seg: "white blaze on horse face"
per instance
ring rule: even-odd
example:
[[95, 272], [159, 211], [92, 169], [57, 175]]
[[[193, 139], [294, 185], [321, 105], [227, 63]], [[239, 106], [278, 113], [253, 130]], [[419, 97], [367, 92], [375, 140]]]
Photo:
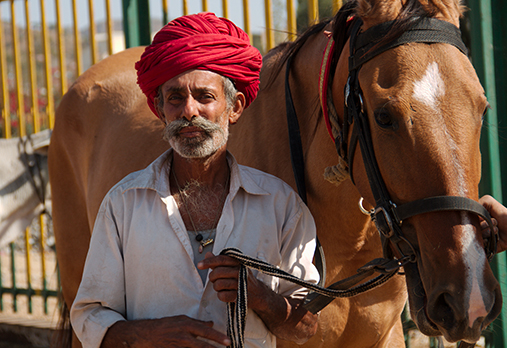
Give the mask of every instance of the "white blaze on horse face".
[[465, 270], [469, 270], [466, 276], [466, 285], [465, 294], [469, 294], [468, 314], [469, 318], [469, 326], [472, 327], [475, 320], [481, 317], [485, 317], [488, 313], [484, 300], [481, 289], [484, 286], [483, 281], [483, 271], [487, 261], [483, 249], [475, 237], [475, 231], [466, 212], [461, 212], [462, 225], [464, 229], [462, 236], [462, 245], [463, 259], [465, 266]]
[[435, 61], [434, 63], [429, 64], [424, 75], [421, 80], [415, 82], [414, 84], [413, 97], [422, 103], [423, 103], [435, 110], [439, 109], [438, 108], [438, 99], [445, 94], [445, 85], [440, 75], [438, 65]]
[[[468, 213], [462, 211], [461, 215], [462, 235], [462, 254], [466, 275], [464, 301], [468, 300], [468, 304], [464, 303], [464, 306], [468, 307], [469, 326], [472, 327], [477, 318], [486, 316], [488, 313], [481, 289], [484, 287], [483, 280], [483, 271], [487, 262], [485, 254], [482, 247], [475, 237], [475, 230], [471, 223]], [[414, 83], [413, 94], [413, 98], [424, 104], [433, 110], [437, 116], [442, 115], [439, 111], [439, 100], [445, 93], [445, 84], [440, 74], [438, 64], [434, 62], [429, 64], [422, 78]], [[461, 184], [465, 181], [464, 175], [464, 171], [457, 156], [458, 146], [451, 136], [443, 121], [437, 132], [443, 132], [442, 136], [446, 139], [454, 167], [458, 195], [462, 196], [466, 196], [467, 192], [466, 188]]]
[[[423, 77], [419, 80], [414, 82], [413, 89], [413, 98], [424, 104], [433, 110], [435, 117], [440, 117], [441, 122], [438, 122], [439, 127], [434, 129], [434, 139], [446, 139], [449, 158], [448, 162], [454, 165], [455, 172], [454, 176], [456, 180], [458, 192], [459, 196], [466, 196], [467, 192], [466, 188], [461, 184], [465, 182], [465, 173], [460, 161], [457, 157], [459, 152], [458, 146], [454, 139], [450, 134], [439, 107], [439, 101], [445, 94], [445, 84], [440, 74], [438, 64], [432, 61], [427, 67]], [[431, 142], [431, 139], [426, 140]]]

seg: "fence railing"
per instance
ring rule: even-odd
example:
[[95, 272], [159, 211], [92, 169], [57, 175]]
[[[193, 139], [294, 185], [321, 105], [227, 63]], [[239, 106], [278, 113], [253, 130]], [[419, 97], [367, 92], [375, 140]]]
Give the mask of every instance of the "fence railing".
[[46, 240], [44, 230], [39, 227], [45, 225], [46, 216], [41, 215], [34, 228], [28, 228], [23, 236], [19, 239], [17, 243], [10, 243], [8, 247], [0, 251], [0, 311], [5, 311], [7, 309], [5, 303], [4, 294], [10, 294], [11, 311], [15, 313], [20, 311], [18, 297], [22, 297], [27, 307], [22, 311], [30, 314], [34, 314], [34, 297], [39, 297], [37, 314], [52, 315], [56, 313], [50, 313], [48, 303], [51, 298], [54, 299], [52, 308], [56, 309], [56, 300], [60, 283], [56, 266], [56, 257], [53, 249], [51, 249]]

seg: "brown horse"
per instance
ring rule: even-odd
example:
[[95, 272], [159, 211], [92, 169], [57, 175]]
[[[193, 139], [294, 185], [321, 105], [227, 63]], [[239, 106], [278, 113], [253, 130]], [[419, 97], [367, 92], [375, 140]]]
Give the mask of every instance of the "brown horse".
[[[325, 250], [328, 284], [353, 275], [359, 267], [382, 254], [381, 239], [371, 220], [358, 209], [359, 198], [364, 196], [366, 209], [375, 206], [376, 200], [372, 192], [359, 146], [347, 155], [353, 165], [352, 177], [335, 186], [322, 178], [326, 168], [333, 167], [340, 161], [322, 115], [318, 92], [320, 66], [330, 31], [336, 40], [336, 64], [332, 71], [329, 97], [338, 110], [337, 122], [343, 124], [344, 89], [347, 81], [349, 53], [347, 22], [351, 14], [362, 19], [362, 31], [391, 20], [399, 24], [388, 36], [394, 37], [417, 17], [433, 17], [458, 26], [462, 11], [459, 1], [418, 0], [351, 0], [331, 22], [316, 25], [294, 43], [282, 45], [265, 56], [259, 96], [231, 130], [230, 149], [240, 162], [274, 174], [296, 187], [290, 161], [285, 106], [284, 80], [286, 59], [292, 55], [290, 86], [300, 124], [308, 202], [317, 224], [318, 236]], [[459, 196], [477, 200], [480, 175], [479, 139], [483, 113], [488, 106], [483, 90], [468, 58], [454, 46], [446, 43], [408, 43], [385, 51], [363, 64], [358, 76], [364, 109], [379, 170], [392, 201], [399, 205], [432, 196]], [[133, 48], [106, 59], [86, 71], [70, 89], [59, 106], [49, 154], [50, 175], [52, 186], [54, 226], [64, 299], [69, 307], [76, 295], [95, 217], [102, 199], [109, 189], [129, 172], [143, 168], [167, 148], [160, 136], [163, 126], [150, 112], [136, 83], [133, 65], [144, 49]], [[422, 332], [430, 336], [444, 335], [447, 340], [475, 342], [484, 328], [498, 315], [502, 303], [499, 286], [488, 264], [477, 215], [466, 211], [439, 211], [416, 215], [403, 221], [402, 228], [406, 242], [399, 248], [403, 252], [411, 244], [418, 262], [405, 265], [409, 299], [413, 318]], [[335, 300], [320, 313], [318, 332], [304, 347], [404, 347], [400, 316], [408, 295], [403, 276], [398, 275], [380, 287], [355, 297]], [[280, 347], [294, 346], [287, 342], [279, 342]], [[350, 140], [352, 131], [342, 137]]]

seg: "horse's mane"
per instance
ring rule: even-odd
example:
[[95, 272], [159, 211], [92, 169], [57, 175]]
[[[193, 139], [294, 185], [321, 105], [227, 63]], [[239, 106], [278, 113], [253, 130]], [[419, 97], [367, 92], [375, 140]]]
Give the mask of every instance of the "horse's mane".
[[[341, 52], [350, 35], [351, 24], [359, 17], [358, 8], [359, 0], [348, 0], [332, 19], [326, 19], [310, 27], [293, 42], [285, 42], [274, 48], [272, 51], [277, 52], [284, 50], [284, 52], [273, 66], [272, 72], [268, 82], [268, 86], [276, 78], [289, 58], [295, 55], [300, 50], [310, 37], [322, 31], [330, 23], [332, 23], [332, 33], [335, 44], [335, 48], [332, 60], [332, 66], [331, 73], [333, 74]], [[427, 17], [433, 17], [438, 10], [436, 6], [423, 6], [419, 0], [407, 0], [403, 6], [389, 33], [371, 49], [373, 50], [398, 37], [417, 21]], [[329, 79], [332, 80], [332, 75]]]

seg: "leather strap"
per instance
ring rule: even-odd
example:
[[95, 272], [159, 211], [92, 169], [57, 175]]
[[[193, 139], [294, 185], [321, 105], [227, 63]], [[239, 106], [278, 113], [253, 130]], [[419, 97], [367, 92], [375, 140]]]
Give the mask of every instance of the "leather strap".
[[[298, 193], [305, 204], [307, 204], [307, 199], [305, 179], [304, 168], [304, 158], [299, 125], [291, 93], [289, 80], [290, 74], [290, 69], [293, 55], [288, 58], [286, 65], [285, 86], [286, 114], [288, 127], [291, 162], [298, 192]], [[326, 279], [326, 262], [323, 248], [317, 236], [316, 241], [315, 264], [320, 276], [319, 285], [324, 286]]]
[[354, 55], [351, 58], [350, 70], [356, 69], [374, 57], [388, 50], [401, 45], [414, 42], [421, 43], [444, 43], [453, 45], [466, 55], [468, 51], [461, 38], [461, 34], [460, 29], [448, 22], [432, 18], [419, 17], [413, 20], [416, 22], [407, 30], [402, 33], [399, 37], [380, 47], [373, 49], [388, 33], [392, 28], [395, 22], [393, 21], [383, 23], [375, 26], [358, 35], [356, 42]]

